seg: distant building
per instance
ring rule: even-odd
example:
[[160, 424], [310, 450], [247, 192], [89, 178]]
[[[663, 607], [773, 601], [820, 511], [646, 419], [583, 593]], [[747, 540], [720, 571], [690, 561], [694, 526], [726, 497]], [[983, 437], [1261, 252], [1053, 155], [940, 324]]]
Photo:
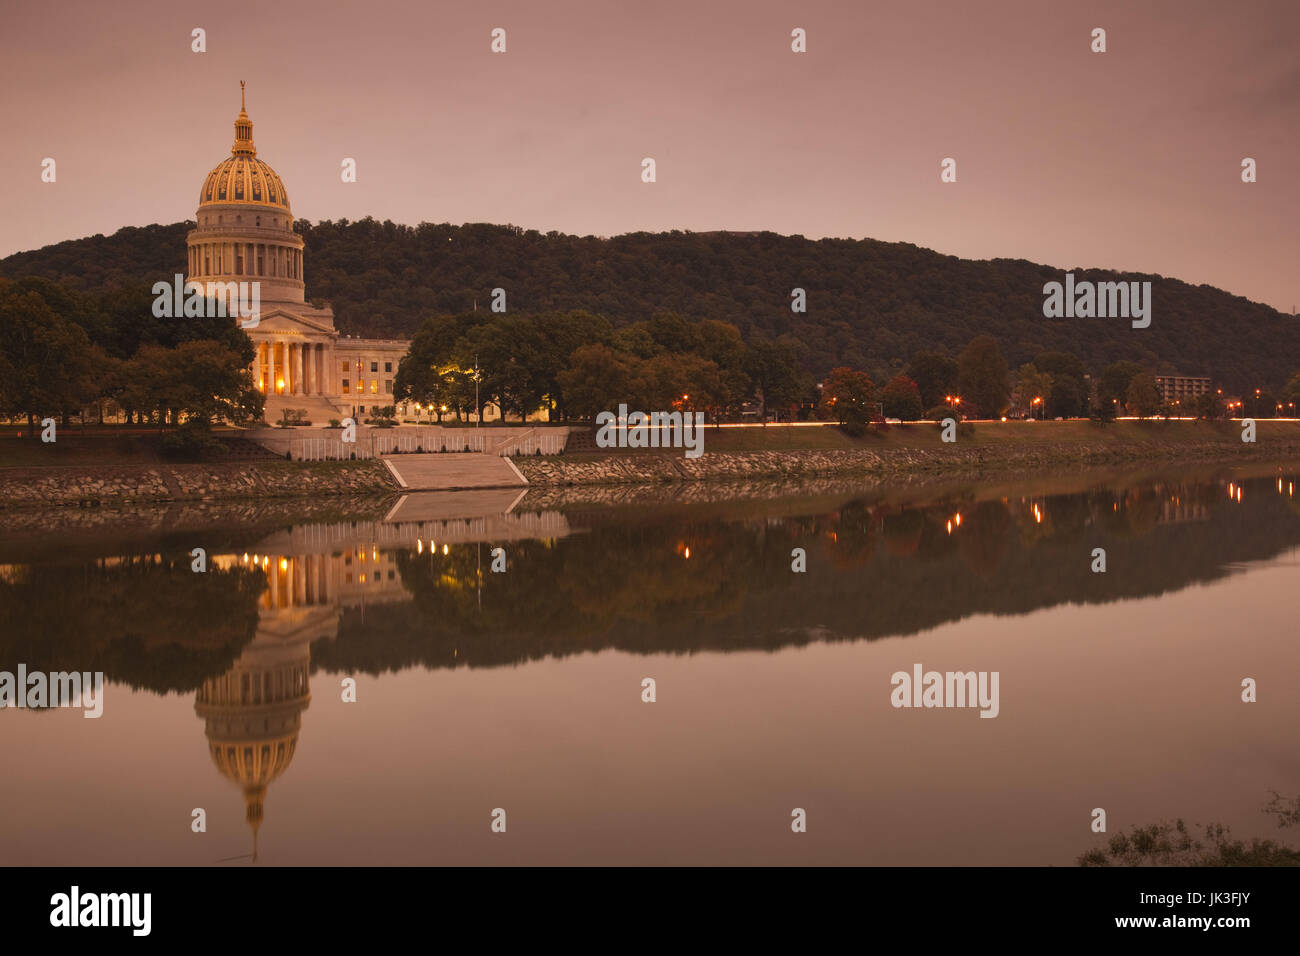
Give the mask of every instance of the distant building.
[[1190, 405], [1200, 396], [1210, 391], [1210, 378], [1203, 376], [1188, 376], [1176, 375], [1154, 375], [1156, 387], [1160, 394], [1162, 403], [1169, 405]]

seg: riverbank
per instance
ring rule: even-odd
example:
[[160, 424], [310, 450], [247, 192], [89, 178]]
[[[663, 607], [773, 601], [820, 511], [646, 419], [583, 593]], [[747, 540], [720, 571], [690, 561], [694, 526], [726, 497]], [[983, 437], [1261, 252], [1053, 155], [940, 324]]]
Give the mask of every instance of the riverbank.
[[122, 462], [104, 465], [58, 465], [41, 468], [25, 467], [0, 469], [0, 510], [28, 511], [49, 506], [67, 506], [89, 508], [157, 503], [296, 498], [370, 498], [394, 494], [399, 489], [381, 460], [306, 463], [270, 460], [245, 463], [174, 464]]
[[[1003, 475], [1033, 475], [1078, 469], [1177, 464], [1238, 464], [1300, 459], [1300, 426], [1293, 422], [1261, 422], [1255, 443], [1242, 442], [1238, 425], [1178, 422], [1140, 424], [1154, 426], [1141, 432], [1130, 428], [1110, 430], [1085, 423], [1035, 423], [1028, 432], [1024, 423], [979, 423], [973, 436], [962, 436], [953, 444], [941, 443], [935, 427], [913, 426], [902, 434], [871, 438], [841, 447], [743, 451], [717, 450], [718, 441], [700, 457], [688, 460], [680, 451], [658, 451], [612, 455], [593, 454], [516, 459], [517, 466], [532, 486], [647, 484], [706, 481], [785, 480], [849, 475], [873, 481], [892, 480], [903, 481], [936, 476], [957, 479], [974, 479]], [[1016, 429], [1027, 440], [1015, 440]]]
[[[705, 455], [690, 460], [679, 450], [585, 451], [553, 456], [519, 456], [512, 459], [534, 490], [580, 486], [629, 486], [747, 482], [776, 484], [835, 477], [851, 481], [911, 483], [944, 480], [1032, 477], [1090, 469], [1203, 464], [1233, 465], [1300, 460], [1300, 421], [1259, 421], [1255, 443], [1242, 443], [1240, 422], [1128, 421], [1101, 426], [1088, 422], [979, 422], [952, 443], [944, 443], [935, 424], [908, 424], [854, 439], [834, 427], [706, 428]], [[388, 498], [402, 491], [381, 460], [310, 462], [280, 460], [257, 448], [257, 460], [172, 464], [134, 445], [89, 438], [82, 441], [61, 440], [57, 449], [18, 439], [0, 441], [0, 511], [35, 511], [50, 507], [129, 507], [139, 504], [290, 499], [369, 500]], [[46, 455], [51, 464], [36, 465]]]

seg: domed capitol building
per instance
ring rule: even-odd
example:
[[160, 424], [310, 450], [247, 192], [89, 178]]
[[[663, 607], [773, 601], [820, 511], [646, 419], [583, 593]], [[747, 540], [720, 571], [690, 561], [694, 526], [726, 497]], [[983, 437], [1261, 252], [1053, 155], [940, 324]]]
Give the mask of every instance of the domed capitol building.
[[278, 420], [284, 409], [303, 409], [309, 419], [323, 424], [327, 419], [370, 414], [377, 408], [394, 404], [393, 385], [398, 365], [410, 341], [340, 337], [331, 308], [311, 306], [305, 299], [304, 241], [293, 229], [294, 219], [284, 182], [271, 166], [257, 156], [252, 123], [246, 111], [241, 80], [241, 110], [235, 122], [235, 138], [230, 155], [208, 173], [201, 188], [195, 228], [187, 235], [187, 283], [257, 282], [260, 290], [260, 316], [256, 325], [245, 327], [257, 351], [251, 369], [254, 381], [266, 397], [266, 420]]

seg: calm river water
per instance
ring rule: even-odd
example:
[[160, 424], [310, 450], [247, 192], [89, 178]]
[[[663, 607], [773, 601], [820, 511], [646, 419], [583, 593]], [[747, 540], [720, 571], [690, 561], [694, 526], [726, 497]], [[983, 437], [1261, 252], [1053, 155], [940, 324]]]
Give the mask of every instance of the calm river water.
[[[1236, 837], [1286, 837], [1261, 810], [1271, 793], [1300, 794], [1300, 643], [1296, 642], [1300, 467], [1243, 472], [907, 491], [849, 489], [703, 503], [647, 500], [615, 505], [505, 492], [419, 495], [354, 514], [345, 507], [311, 520], [153, 515], [6, 534], [0, 548], [0, 671], [102, 671], [106, 684], [99, 720], [76, 708], [0, 709], [6, 776], [0, 795], [0, 859], [9, 864], [251, 864], [354, 864], [625, 863], [1070, 864], [1108, 838], [1091, 830], [1093, 808], [1106, 809], [1109, 833], [1165, 819], [1228, 823]], [[997, 717], [982, 719], [978, 707], [893, 707], [891, 676], [921, 670], [998, 673]], [[1243, 679], [1256, 679], [1258, 702], [1242, 702]], [[794, 808], [806, 811], [807, 833], [791, 832]], [[192, 572], [192, 548], [205, 549], [207, 571]], [[806, 552], [806, 572], [792, 571], [793, 549]], [[505, 810], [506, 833], [492, 832], [495, 810]], [[205, 811], [206, 833], [192, 830], [195, 808]]]

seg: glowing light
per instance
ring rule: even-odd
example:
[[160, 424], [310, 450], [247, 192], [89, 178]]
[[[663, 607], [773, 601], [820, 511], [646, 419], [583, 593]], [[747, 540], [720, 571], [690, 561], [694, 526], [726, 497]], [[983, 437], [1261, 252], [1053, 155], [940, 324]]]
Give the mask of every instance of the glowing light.
[[442, 548], [442, 553], [445, 557], [449, 552], [449, 548], [447, 544], [444, 544]]
[[957, 527], [960, 527], [961, 523], [961, 515], [959, 512], [954, 514], [954, 522]]
[[282, 557], [279, 562], [279, 569], [282, 571], [287, 571], [288, 567], [288, 563], [287, 559]]
[[947, 520], [947, 532], [950, 536], [953, 527], [951, 519]]
[[687, 559], [691, 558], [690, 557], [690, 548], [686, 547], [684, 551], [684, 557]]
[[417, 539], [417, 554], [423, 554], [423, 544], [421, 539]]

